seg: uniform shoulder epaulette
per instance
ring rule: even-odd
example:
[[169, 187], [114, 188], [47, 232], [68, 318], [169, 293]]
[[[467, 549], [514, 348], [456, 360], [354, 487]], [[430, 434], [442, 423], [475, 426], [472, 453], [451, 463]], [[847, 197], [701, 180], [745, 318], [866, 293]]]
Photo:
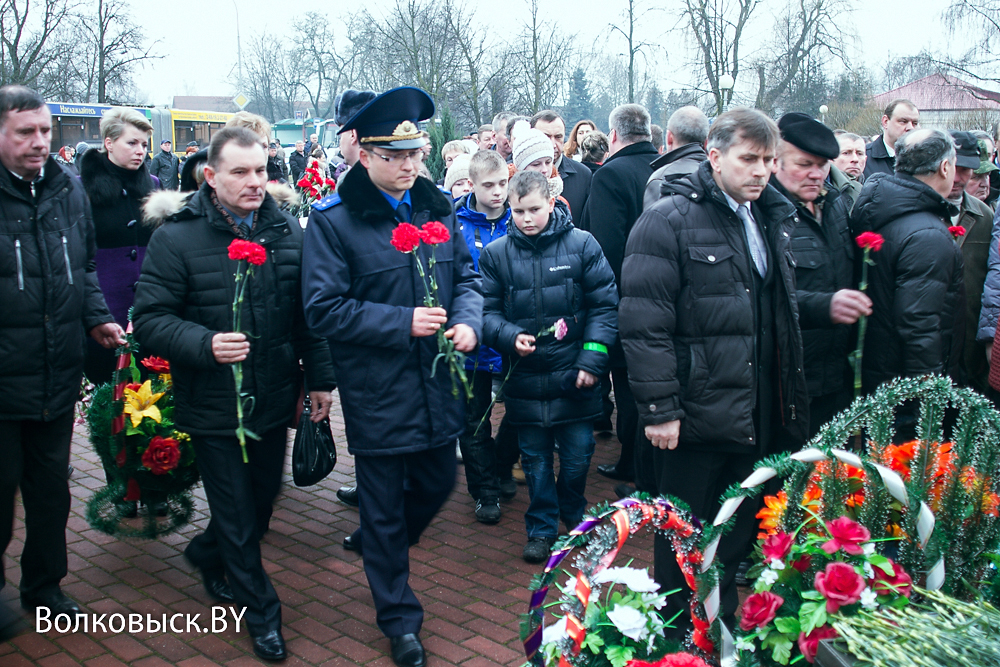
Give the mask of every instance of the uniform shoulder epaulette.
[[314, 203], [312, 206], [313, 210], [322, 211], [328, 209], [342, 202], [339, 194], [333, 193]]

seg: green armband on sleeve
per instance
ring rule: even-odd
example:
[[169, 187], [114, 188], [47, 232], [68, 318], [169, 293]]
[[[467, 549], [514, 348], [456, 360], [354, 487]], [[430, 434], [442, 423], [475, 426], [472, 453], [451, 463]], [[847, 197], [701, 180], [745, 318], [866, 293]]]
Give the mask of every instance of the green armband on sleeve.
[[608, 354], [608, 350], [606, 346], [602, 344], [594, 342], [588, 342], [583, 345], [583, 349], [602, 353], [606, 355]]

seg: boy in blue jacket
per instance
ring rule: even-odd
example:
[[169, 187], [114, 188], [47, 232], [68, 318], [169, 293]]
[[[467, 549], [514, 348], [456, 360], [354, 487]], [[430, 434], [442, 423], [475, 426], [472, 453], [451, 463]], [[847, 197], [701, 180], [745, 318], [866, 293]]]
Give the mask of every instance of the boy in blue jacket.
[[[494, 375], [501, 373], [502, 365], [499, 353], [483, 344], [475, 355], [470, 355], [466, 362], [466, 370], [472, 374], [473, 396], [467, 407], [465, 430], [459, 440], [470, 495], [476, 502], [476, 520], [485, 524], [497, 524], [501, 517], [499, 501], [502, 494], [498, 475], [496, 443], [492, 437], [492, 383]], [[475, 267], [478, 272], [480, 255], [484, 247], [506, 235], [510, 216], [507, 200], [508, 169], [503, 157], [495, 151], [483, 150], [472, 155], [467, 168], [474, 190], [456, 201], [456, 215]], [[506, 467], [509, 478], [509, 462]]]
[[[529, 564], [545, 561], [557, 536], [560, 517], [568, 529], [577, 526], [586, 507], [585, 484], [594, 447], [593, 424], [602, 414], [601, 395], [595, 384], [609, 363], [607, 351], [616, 339], [618, 297], [613, 273], [596, 240], [587, 232], [574, 228], [566, 208], [556, 208], [546, 177], [534, 171], [516, 173], [508, 185], [512, 224], [507, 235], [483, 249], [479, 263], [484, 295], [483, 342], [510, 358], [511, 368], [505, 388], [506, 416], [517, 429], [522, 463], [531, 500], [525, 518], [528, 541], [522, 555]], [[558, 442], [561, 469], [557, 481], [553, 474], [553, 452]]]

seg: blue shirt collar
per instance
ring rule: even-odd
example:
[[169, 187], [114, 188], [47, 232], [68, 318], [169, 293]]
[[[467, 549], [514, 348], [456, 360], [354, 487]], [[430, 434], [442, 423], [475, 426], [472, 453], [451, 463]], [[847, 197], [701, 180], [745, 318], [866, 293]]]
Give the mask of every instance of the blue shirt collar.
[[238, 216], [232, 211], [224, 206], [223, 207], [230, 215], [237, 226], [245, 226], [249, 230], [252, 228], [254, 211], [251, 211], [247, 216], [242, 218]]
[[403, 198], [398, 200], [379, 189], [379, 191], [387, 201], [393, 210], [394, 211], [396, 210], [400, 203], [406, 203], [412, 208], [411, 196], [409, 190], [405, 191]]

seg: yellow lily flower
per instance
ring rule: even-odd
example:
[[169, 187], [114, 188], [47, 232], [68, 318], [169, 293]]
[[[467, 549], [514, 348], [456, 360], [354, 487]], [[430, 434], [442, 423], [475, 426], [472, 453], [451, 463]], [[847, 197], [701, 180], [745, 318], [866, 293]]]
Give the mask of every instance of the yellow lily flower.
[[153, 394], [151, 388], [151, 380], [146, 380], [137, 391], [130, 388], [124, 388], [124, 413], [129, 415], [134, 428], [138, 427], [144, 418], [148, 417], [157, 423], [161, 423], [161, 414], [155, 403], [163, 396], [163, 392]]

